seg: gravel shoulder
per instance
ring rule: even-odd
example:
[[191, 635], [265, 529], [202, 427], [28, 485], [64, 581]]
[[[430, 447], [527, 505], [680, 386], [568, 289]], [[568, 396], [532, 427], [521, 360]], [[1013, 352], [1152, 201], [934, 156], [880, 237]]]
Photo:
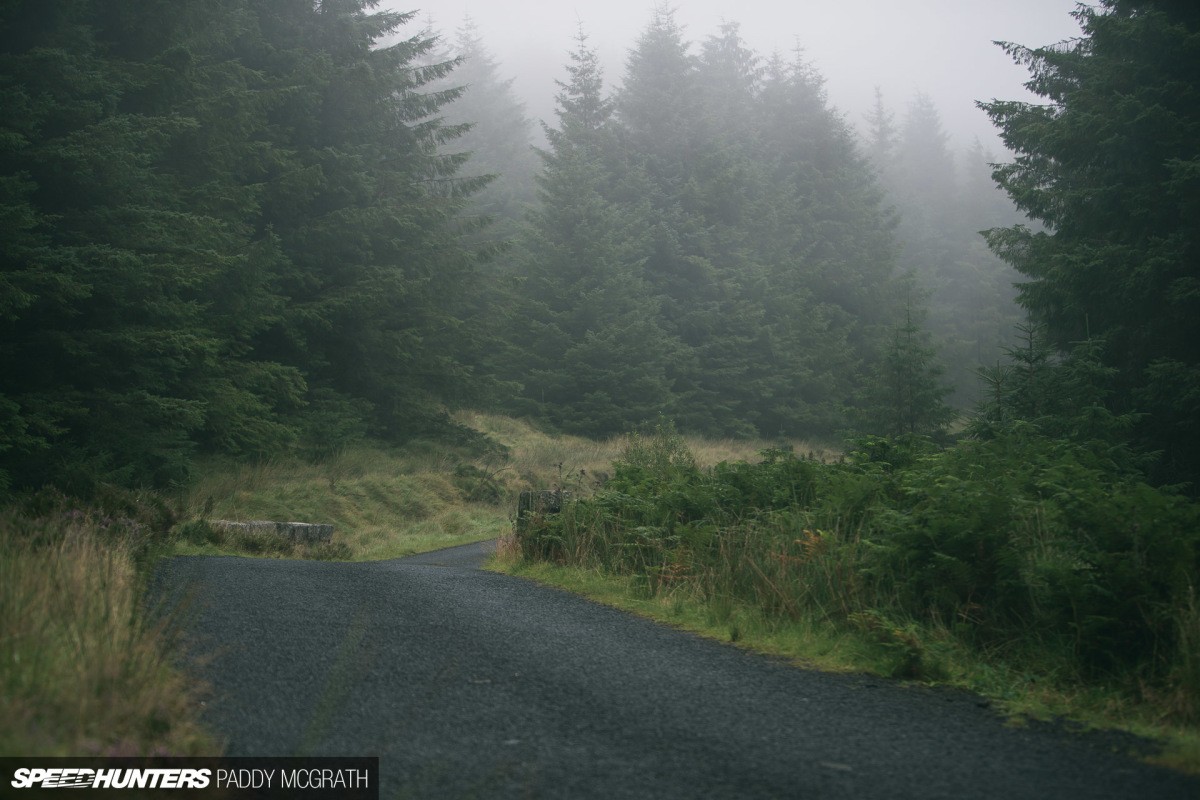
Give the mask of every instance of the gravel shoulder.
[[384, 798], [1004, 798], [1200, 798], [1200, 780], [1143, 764], [1125, 755], [1127, 740], [1109, 735], [1073, 735], [1053, 726], [1011, 727], [967, 693], [908, 687], [875, 678], [814, 672], [662, 626], [554, 589], [478, 569], [493, 544], [483, 543], [385, 562], [343, 563], [214, 557], [178, 557], [162, 562], [152, 591], [163, 607], [174, 610], [189, 653], [188, 669], [211, 686], [205, 721], [227, 741], [227, 755], [379, 755]]

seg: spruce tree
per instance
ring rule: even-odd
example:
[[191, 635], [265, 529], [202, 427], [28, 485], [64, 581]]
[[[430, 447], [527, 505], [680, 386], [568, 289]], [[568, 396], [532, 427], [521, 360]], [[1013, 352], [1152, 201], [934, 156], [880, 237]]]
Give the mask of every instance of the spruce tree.
[[549, 148], [542, 152], [543, 170], [538, 179], [540, 202], [519, 245], [526, 276], [513, 334], [512, 378], [523, 383], [523, 408], [540, 414], [568, 431], [606, 436], [671, 411], [671, 385], [667, 373], [677, 345], [657, 324], [658, 303], [640, 273], [650, 238], [644, 215], [612, 199], [624, 193], [619, 183], [628, 177], [613, 173], [609, 166], [619, 155], [619, 141], [611, 120], [612, 104], [603, 94], [603, 77], [597, 58], [582, 33], [567, 69], [570, 80], [559, 84], [557, 128], [545, 127]]
[[962, 179], [938, 110], [928, 96], [919, 93], [909, 105], [891, 162], [882, 170], [889, 194], [901, 220], [897, 230], [901, 245], [898, 267], [913, 275], [921, 292], [928, 296], [928, 328], [946, 362], [948, 382], [955, 388], [951, 402], [960, 409], [972, 405], [979, 387], [974, 374], [978, 365], [998, 357], [1011, 338], [1012, 327], [1019, 319], [1019, 310], [1012, 301], [1015, 273], [990, 254], [979, 232], [999, 219], [1009, 221], [1015, 218], [1010, 208], [1006, 217], [996, 203], [996, 193], [977, 179], [984, 156], [980, 148], [967, 154], [966, 173]]
[[502, 77], [501, 69], [471, 19], [462, 22], [449, 49], [460, 64], [447, 76], [431, 85], [435, 89], [459, 87], [462, 93], [440, 110], [445, 126], [466, 125], [470, 129], [447, 145], [447, 150], [468, 153], [470, 157], [461, 170], [463, 175], [492, 176], [493, 180], [472, 198], [464, 213], [486, 217], [489, 223], [482, 236], [484, 241], [505, 242], [514, 236], [527, 207], [535, 198], [534, 176], [540, 165], [533, 147], [533, 125], [513, 87], [513, 79]]
[[459, 384], [454, 319], [446, 304], [466, 279], [468, 266], [449, 223], [476, 182], [455, 180], [459, 160], [436, 152], [447, 134], [431, 116], [450, 96], [420, 90], [449, 67], [416, 69], [413, 59], [428, 45], [418, 37], [381, 49], [374, 44], [409, 21], [406, 15], [367, 13], [368, 3], [224, 0], [205, 4], [77, 0], [63, 3], [9, 3], [0, 12], [0, 91], [8, 110], [0, 143], [0, 211], [7, 223], [0, 249], [0, 368], [8, 376], [0, 403], [0, 483], [84, 490], [100, 481], [157, 486], [185, 480], [190, 454], [199, 448], [250, 456], [273, 452], [293, 442], [307, 412], [310, 431], [372, 424], [378, 433], [399, 435], [438, 415], [437, 403]]
[[894, 114], [886, 106], [881, 88], [877, 85], [874, 90], [874, 103], [867, 119], [866, 153], [880, 177], [886, 180], [890, 172], [896, 166], [893, 162], [894, 154], [898, 144], [898, 134], [894, 119]]
[[1160, 479], [1175, 482], [1200, 480], [1200, 287], [1197, 211], [1200, 207], [1200, 77], [1200, 7], [1189, 3], [1142, 0], [1103, 0], [1098, 7], [1081, 6], [1075, 13], [1084, 35], [1069, 43], [1035, 49], [1007, 43], [1004, 50], [1032, 72], [1027, 87], [1046, 100], [1042, 103], [999, 101], [982, 104], [1016, 158], [996, 170], [995, 177], [1020, 209], [1045, 226], [1042, 231], [1023, 226], [992, 229], [987, 237], [992, 248], [1027, 278], [1020, 286], [1020, 303], [1045, 327], [1053, 345], [1066, 351], [1089, 339], [1103, 342], [1103, 361], [1115, 370], [1110, 403], [1118, 414], [1135, 408], [1148, 414], [1138, 429], [1144, 447], [1162, 452]]
[[893, 259], [889, 220], [880, 205], [880, 192], [845, 123], [826, 103], [819, 77], [800, 58], [790, 65], [777, 59], [765, 65], [742, 40], [736, 25], [727, 25], [704, 42], [695, 58], [670, 12], [659, 9], [631, 53], [617, 103], [631, 161], [650, 184], [647, 194], [654, 215], [653, 246], [645, 267], [648, 283], [663, 299], [662, 325], [680, 339], [688, 356], [674, 370], [679, 424], [714, 433], [827, 434], [841, 427], [841, 410], [878, 356], [881, 337], [896, 312], [889, 287]]
[[930, 343], [929, 334], [923, 330], [916, 312], [910, 303], [905, 309], [903, 321], [893, 329], [868, 398], [863, 417], [867, 432], [889, 436], [929, 436], [941, 433], [956, 414], [943, 400], [952, 390], [942, 382], [943, 369], [936, 359], [936, 351]]
[[[225, 360], [244, 331], [207, 305], [223, 286], [239, 283], [238, 297], [257, 318], [271, 301], [251, 263], [263, 254], [248, 250], [240, 231], [230, 227], [222, 206], [245, 203], [245, 193], [215, 165], [193, 163], [201, 138], [220, 139], [243, 119], [222, 124], [213, 107], [213, 82], [223, 83], [227, 111], [247, 102], [245, 71], [214, 51], [214, 43], [238, 36], [237, 22], [214, 8], [171, 9], [167, 3], [124, 4], [81, 2], [57, 4], [21, 3], [4, 6], [0, 82], [6, 101], [4, 152], [0, 158], [7, 210], [18, 235], [5, 237], [4, 281], [14, 289], [0, 333], [0, 369], [6, 373], [7, 419], [0, 457], [19, 486], [53, 482], [66, 489], [86, 492], [97, 480], [155, 486], [185, 479], [189, 456], [204, 431], [225, 425], [258, 442], [287, 436], [268, 414], [255, 421], [222, 408], [222, 398], [254, 406], [256, 399], [235, 396], [239, 385], [253, 384], [256, 371]], [[246, 147], [212, 148], [233, 159], [246, 155]]]
[[246, 57], [269, 67], [278, 87], [288, 87], [272, 110], [268, 141], [288, 155], [273, 166], [265, 185], [258, 225], [277, 237], [284, 259], [276, 281], [286, 304], [271, 326], [254, 338], [255, 356], [302, 370], [320, 419], [365, 417], [373, 435], [399, 440], [440, 424], [443, 402], [466, 378], [458, 354], [458, 322], [450, 306], [470, 277], [471, 262], [461, 249], [453, 222], [466, 200], [486, 179], [462, 179], [456, 173], [468, 156], [443, 154], [439, 148], [463, 130], [441, 125], [436, 112], [459, 92], [426, 88], [454, 68], [453, 62], [422, 66], [419, 60], [435, 43], [419, 33], [381, 47], [412, 21], [412, 13], [371, 12], [367, 0], [330, 0], [317, 4], [285, 2], [252, 5], [264, 38]]
[[828, 434], [844, 426], [843, 409], [859, 393], [880, 358], [887, 330], [896, 318], [894, 221], [882, 202], [883, 194], [869, 162], [863, 157], [845, 120], [828, 104], [821, 77], [798, 51], [790, 61], [774, 59], [768, 71], [761, 99], [761, 155], [769, 177], [770, 210], [754, 239], [763, 245], [763, 262], [769, 265], [767, 303], [777, 341], [786, 342], [789, 388], [781, 394], [791, 398], [789, 413], [780, 417], [780, 428]]
[[672, 11], [659, 7], [628, 57], [623, 84], [616, 98], [616, 113], [629, 155], [627, 160], [649, 180], [649, 199], [654, 210], [654, 246], [645, 267], [647, 277], [656, 292], [664, 298], [664, 314], [669, 324], [683, 330], [697, 309], [711, 304], [717, 298], [712, 263], [703, 257], [705, 230], [694, 212], [700, 200], [698, 188], [691, 180], [691, 167], [696, 162], [702, 133], [695, 124], [700, 115], [694, 60]]

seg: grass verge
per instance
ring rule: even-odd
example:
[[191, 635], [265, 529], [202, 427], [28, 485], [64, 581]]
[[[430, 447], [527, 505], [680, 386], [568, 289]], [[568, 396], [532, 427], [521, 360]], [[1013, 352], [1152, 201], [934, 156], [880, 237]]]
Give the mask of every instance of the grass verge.
[[1131, 749], [1128, 755], [1192, 774], [1200, 774], [1200, 733], [1193, 728], [1167, 723], [1153, 707], [1131, 701], [1117, 691], [1063, 687], [1041, 677], [994, 662], [985, 662], [953, 642], [950, 636], [914, 642], [868, 630], [852, 631], [810, 618], [780, 621], [742, 603], [706, 603], [682, 587], [649, 594], [636, 576], [616, 575], [599, 570], [521, 559], [508, 538], [488, 563], [488, 569], [558, 588], [675, 628], [766, 655], [787, 659], [799, 667], [837, 673], [864, 673], [891, 678], [910, 647], [918, 647], [939, 663], [939, 677], [905, 682], [962, 689], [978, 694], [1017, 727], [1036, 721], [1058, 723], [1073, 731], [1121, 730], [1152, 741], [1156, 747]]
[[[421, 445], [402, 451], [363, 444], [316, 464], [297, 459], [251, 464], [209, 462], [181, 502], [188, 522], [179, 527], [178, 554], [235, 554], [270, 557], [317, 558], [360, 561], [387, 559], [497, 537], [509, 525], [504, 489], [480, 466], [488, 457], [470, 455], [460, 450]], [[333, 524], [335, 531], [332, 542], [326, 546], [298, 547], [260, 537], [221, 533], [202, 523], [214, 519], [298, 521]]]
[[138, 522], [97, 517], [79, 510], [58, 510], [51, 515], [31, 517], [10, 510], [0, 513], [0, 683], [0, 754], [28, 756], [101, 755], [105, 756], [198, 755], [214, 752], [216, 744], [197, 722], [201, 689], [172, 666], [173, 644], [163, 625], [142, 611], [143, 580], [139, 565], [145, 554]]
[[1200, 615], [1190, 583], [1198, 506], [1089, 464], [1088, 453], [1067, 443], [1036, 438], [962, 444], [938, 453], [922, 442], [869, 440], [847, 462], [824, 464], [780, 450], [764, 451], [762, 461], [703, 468], [675, 431], [664, 426], [652, 436], [635, 439], [614, 465], [612, 481], [593, 497], [577, 498], [558, 513], [530, 515], [508, 549], [524, 560], [555, 565], [540, 576], [671, 623], [821, 667], [867, 671], [885, 677], [965, 688], [992, 698], [1016, 720], [1062, 718], [1094, 728], [1121, 728], [1166, 742], [1162, 762], [1197, 772]]

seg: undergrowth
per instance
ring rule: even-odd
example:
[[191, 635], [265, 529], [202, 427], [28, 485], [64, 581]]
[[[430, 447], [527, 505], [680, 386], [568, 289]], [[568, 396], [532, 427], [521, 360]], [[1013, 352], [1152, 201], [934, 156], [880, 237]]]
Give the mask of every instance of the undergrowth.
[[107, 491], [87, 506], [48, 491], [0, 512], [0, 719], [0, 755], [196, 755], [213, 753], [214, 743], [198, 723], [198, 701], [201, 689], [172, 666], [174, 646], [163, 621], [145, 612], [142, 600], [147, 568], [167, 548], [170, 516], [159, 497]]
[[666, 428], [631, 441], [613, 466], [613, 477], [601, 491], [568, 505], [563, 513], [533, 519], [513, 545], [526, 563], [542, 562], [621, 577], [633, 597], [670, 608], [697, 605], [712, 626], [738, 641], [799, 625], [815, 642], [849, 637], [858, 643], [849, 662], [896, 678], [957, 683], [990, 694], [1027, 713], [1074, 713], [1096, 720], [1172, 728], [1194, 739], [1200, 720], [1200, 620], [1194, 586], [1200, 545], [1200, 508], [1180, 496], [1148, 486], [1084, 448], [1019, 430], [987, 441], [965, 441], [943, 451], [922, 440], [865, 439], [844, 463], [828, 464], [781, 449], [765, 450], [756, 463], [725, 463], [700, 468], [684, 440]]

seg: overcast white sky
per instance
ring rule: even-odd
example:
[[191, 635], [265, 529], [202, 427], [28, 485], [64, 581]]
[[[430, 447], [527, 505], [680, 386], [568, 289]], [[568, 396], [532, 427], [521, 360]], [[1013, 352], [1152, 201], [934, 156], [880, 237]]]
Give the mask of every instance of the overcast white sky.
[[[956, 147], [964, 147], [977, 135], [989, 146], [998, 148], [990, 122], [973, 104], [976, 100], [1029, 98], [1022, 86], [1028, 75], [991, 42], [1002, 39], [1036, 47], [1079, 35], [1079, 27], [1070, 15], [1076, 0], [722, 0], [682, 0], [673, 4], [688, 39], [698, 44], [725, 20], [740, 22], [744, 38], [760, 53], [789, 52], [798, 44], [824, 77], [832, 103], [857, 127], [872, 105], [874, 86], [879, 85], [899, 121], [909, 100], [918, 89], [933, 97]], [[555, 77], [559, 79], [580, 23], [601, 55], [609, 82], [620, 83], [626, 56], [653, 13], [656, 0], [384, 0], [382, 6], [402, 10], [420, 9], [420, 19], [432, 18], [435, 28], [450, 36], [468, 14], [527, 104], [531, 117], [540, 118], [552, 115]]]

